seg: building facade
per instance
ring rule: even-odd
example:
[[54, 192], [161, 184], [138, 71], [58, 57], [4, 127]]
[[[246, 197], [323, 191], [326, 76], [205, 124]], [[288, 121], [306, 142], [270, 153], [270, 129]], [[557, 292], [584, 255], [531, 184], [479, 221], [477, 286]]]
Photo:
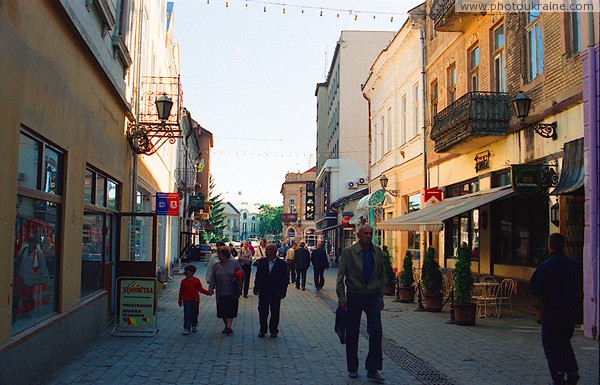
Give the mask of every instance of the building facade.
[[315, 226], [315, 167], [301, 173], [288, 172], [285, 177], [285, 181], [282, 185], [281, 190], [283, 197], [282, 230], [282, 243], [289, 245], [296, 243], [304, 242], [310, 246], [315, 246], [317, 241], [317, 234]]

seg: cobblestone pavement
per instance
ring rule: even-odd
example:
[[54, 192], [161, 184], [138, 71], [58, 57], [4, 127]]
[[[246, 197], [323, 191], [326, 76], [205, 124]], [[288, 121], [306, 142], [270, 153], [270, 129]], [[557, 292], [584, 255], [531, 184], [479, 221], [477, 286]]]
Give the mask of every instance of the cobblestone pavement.
[[[199, 331], [188, 336], [182, 336], [183, 311], [177, 305], [177, 292], [182, 275], [176, 274], [160, 295], [158, 309], [158, 333], [153, 337], [112, 337], [109, 328], [93, 343], [46, 381], [45, 385], [64, 384], [274, 384], [368, 384], [364, 366], [359, 369], [359, 379], [348, 379], [345, 361], [345, 348], [332, 330], [336, 297], [334, 288], [336, 268], [326, 271], [326, 287], [318, 293], [312, 285], [312, 268], [306, 291], [296, 290], [293, 284], [288, 287], [288, 296], [282, 302], [279, 339], [257, 338], [258, 328], [257, 297], [240, 298], [239, 314], [233, 324], [234, 334], [230, 338], [222, 334], [223, 322], [217, 318], [214, 297], [201, 296]], [[448, 311], [437, 313], [415, 312], [416, 305], [393, 302], [394, 297], [386, 297], [386, 307], [382, 315], [384, 331], [384, 367], [381, 373], [389, 384], [479, 385], [484, 384], [549, 384], [546, 364], [541, 345], [540, 326], [528, 315], [517, 314], [501, 318], [478, 319], [475, 327], [463, 327], [447, 324]], [[573, 342], [580, 369], [581, 385], [598, 384], [598, 342], [584, 338], [581, 331], [576, 331]], [[366, 356], [368, 340], [364, 329], [358, 353], [362, 364]], [[199, 263], [197, 275], [203, 281], [205, 266]]]

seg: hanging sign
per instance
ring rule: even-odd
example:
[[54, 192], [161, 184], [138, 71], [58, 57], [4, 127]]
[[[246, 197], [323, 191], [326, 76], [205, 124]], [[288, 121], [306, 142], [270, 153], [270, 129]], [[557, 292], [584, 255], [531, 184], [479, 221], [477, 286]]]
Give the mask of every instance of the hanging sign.
[[305, 220], [315, 220], [315, 181], [306, 181], [306, 190], [305, 213]]
[[438, 189], [426, 189], [424, 192], [424, 204], [434, 204], [438, 203], [443, 200], [442, 199], [442, 190]]
[[115, 327], [112, 334], [117, 335], [121, 333], [130, 333], [141, 335], [153, 334], [157, 331], [156, 314], [156, 300], [155, 291], [157, 280], [153, 278], [127, 277], [122, 277], [117, 280], [118, 299], [118, 308], [115, 317]]
[[179, 214], [179, 195], [176, 193], [168, 193], [156, 192], [156, 211], [157, 215], [178, 216]]
[[524, 197], [530, 197], [538, 195], [542, 192], [542, 174], [540, 165], [522, 164], [524, 165], [511, 165], [511, 184], [515, 192]]

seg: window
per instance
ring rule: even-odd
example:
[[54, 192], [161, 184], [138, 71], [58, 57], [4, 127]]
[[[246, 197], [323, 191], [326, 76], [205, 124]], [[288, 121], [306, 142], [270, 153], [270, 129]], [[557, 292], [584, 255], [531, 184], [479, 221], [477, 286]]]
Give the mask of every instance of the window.
[[407, 250], [411, 252], [413, 259], [420, 259], [420, 233], [418, 232], [410, 231], [406, 234], [408, 234], [408, 245]]
[[470, 247], [472, 251], [472, 258], [479, 258], [479, 209], [474, 209], [454, 217], [449, 222], [451, 236], [451, 251], [453, 257], [457, 257], [459, 246], [463, 243], [467, 243]]
[[[81, 284], [81, 296], [84, 297], [104, 288], [104, 265], [113, 260], [113, 239], [112, 235], [113, 223], [113, 216], [119, 208], [119, 195], [120, 185], [115, 181], [99, 171], [89, 167], [85, 170], [85, 185], [84, 194], [85, 210], [83, 215]], [[144, 203], [143, 194], [138, 192], [138, 206], [141, 207]]]
[[565, 14], [567, 19], [567, 38], [568, 54], [573, 55], [580, 52], [581, 50], [580, 13], [578, 12], [570, 12]]
[[407, 123], [407, 100], [406, 95], [403, 95], [401, 99], [401, 140], [402, 140], [401, 144], [403, 144], [409, 139]]
[[407, 197], [407, 209], [408, 213], [416, 211], [420, 209], [420, 195], [421, 194], [417, 193]]
[[387, 109], [386, 114], [387, 129], [386, 133], [388, 144], [388, 151], [392, 150], [393, 149], [395, 144], [393, 138], [393, 134], [392, 121], [391, 117], [392, 113], [391, 107]]
[[431, 113], [434, 118], [437, 113], [438, 111], [438, 84], [437, 80], [436, 80], [431, 83]]
[[470, 77], [469, 90], [472, 91], [479, 91], [479, 65], [480, 59], [479, 50], [479, 46], [476, 46], [470, 50], [469, 55], [469, 73]]
[[479, 191], [479, 181], [476, 179], [472, 180], [453, 185], [446, 187], [444, 196], [447, 198], [453, 197], [470, 194]]
[[493, 48], [492, 57], [493, 55], [494, 86], [496, 92], [507, 92], [506, 77], [506, 64], [505, 41], [504, 24], [502, 24], [493, 30]]
[[15, 249], [12, 288], [12, 331], [17, 332], [53, 314], [57, 309], [57, 286], [60, 261], [60, 248], [56, 241], [60, 239], [62, 208], [62, 176], [64, 172], [64, 156], [61, 151], [25, 132], [21, 132], [19, 149], [17, 211], [15, 226]]
[[293, 199], [289, 199], [289, 213], [296, 213], [296, 208], [295, 199], [291, 198]]
[[447, 73], [448, 95], [448, 101], [447, 105], [449, 105], [453, 103], [456, 99], [456, 66], [453, 64], [452, 66], [448, 68]]
[[532, 80], [542, 73], [543, 73], [543, 44], [540, 17], [540, 11], [531, 11], [527, 13], [527, 25], [526, 30], [527, 42], [526, 40], [528, 66], [527, 70], [528, 80]]
[[511, 184], [511, 181], [510, 176], [511, 178], [510, 170], [507, 170], [503, 171], [497, 172], [492, 175], [492, 187], [499, 187], [509, 185]]
[[419, 128], [420, 111], [419, 106], [419, 96], [420, 98], [419, 84], [415, 84], [413, 87], [413, 136], [416, 136], [418, 132]]

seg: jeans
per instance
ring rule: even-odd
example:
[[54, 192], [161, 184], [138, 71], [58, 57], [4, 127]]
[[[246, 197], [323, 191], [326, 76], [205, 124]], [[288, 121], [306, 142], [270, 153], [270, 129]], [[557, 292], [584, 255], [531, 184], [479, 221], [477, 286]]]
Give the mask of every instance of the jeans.
[[324, 284], [324, 269], [320, 269], [314, 268], [314, 280], [315, 286], [318, 290], [319, 289], [323, 288]]
[[278, 335], [278, 327], [280, 316], [280, 310], [281, 298], [275, 294], [259, 294], [259, 302], [258, 307], [260, 326], [260, 333], [263, 334], [267, 332], [267, 320], [270, 312], [271, 316], [268, 325], [268, 329], [271, 335]]
[[183, 302], [184, 317], [184, 329], [189, 331], [193, 327], [197, 327], [198, 323], [199, 305], [199, 301], [193, 300], [185, 300], [181, 302]]
[[566, 308], [560, 309], [544, 309], [542, 325], [542, 339], [544, 351], [546, 356], [550, 373], [553, 378], [557, 376], [561, 371], [570, 374], [578, 373], [578, 367], [572, 346], [570, 341], [573, 335], [574, 331], [576, 309]]
[[306, 287], [306, 281], [307, 269], [297, 269], [296, 272], [296, 286], [298, 289], [301, 285], [302, 289]]
[[241, 266], [244, 274], [243, 293], [244, 296], [247, 296], [248, 294], [250, 282], [251, 270], [251, 264], [245, 264]]
[[358, 370], [359, 361], [358, 358], [358, 349], [359, 333], [361, 317], [363, 310], [367, 318], [367, 331], [369, 335], [369, 351], [365, 363], [365, 367], [367, 371], [382, 370], [382, 327], [381, 318], [380, 297], [379, 293], [371, 294], [360, 294], [347, 292], [347, 313], [346, 344], [347, 368], [349, 372], [354, 372]]

